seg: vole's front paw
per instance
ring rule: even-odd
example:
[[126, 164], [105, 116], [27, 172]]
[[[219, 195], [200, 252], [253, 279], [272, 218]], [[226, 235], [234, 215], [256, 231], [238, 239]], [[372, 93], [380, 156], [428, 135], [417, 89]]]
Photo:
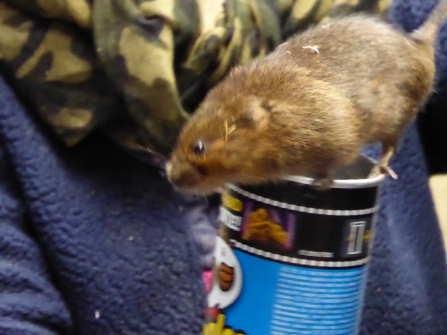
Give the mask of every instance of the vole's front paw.
[[330, 177], [318, 177], [313, 180], [312, 185], [315, 189], [322, 191], [326, 191], [330, 189], [333, 186], [334, 182], [332, 178]]

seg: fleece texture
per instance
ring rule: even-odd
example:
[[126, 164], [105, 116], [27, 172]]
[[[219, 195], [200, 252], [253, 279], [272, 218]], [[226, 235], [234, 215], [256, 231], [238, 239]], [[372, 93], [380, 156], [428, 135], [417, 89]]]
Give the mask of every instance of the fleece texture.
[[[419, 116], [418, 125], [421, 136], [421, 140], [425, 153], [429, 174], [447, 173], [447, 157], [446, 153], [447, 143], [447, 131], [446, 131], [447, 119], [447, 23], [444, 23], [440, 30], [437, 41], [437, 53], [436, 57], [437, 77], [436, 90], [432, 96], [425, 109]], [[397, 26], [405, 31], [410, 32], [417, 28], [423, 23], [439, 0], [394, 0], [389, 15], [389, 20]]]
[[206, 200], [186, 199], [176, 194], [158, 170], [133, 158], [101, 137], [91, 137], [78, 147], [68, 150], [55, 141], [50, 140], [51, 135], [30, 117], [4, 82], [0, 80], [0, 133], [1, 137], [0, 214], [0, 334], [10, 335], [47, 334], [105, 335], [110, 334], [199, 334], [204, 313], [205, 287], [202, 280], [203, 265], [213, 246], [215, 230], [209, 223], [216, 221], [207, 217], [213, 213]]
[[[202, 279], [202, 270], [210, 263], [215, 231], [214, 225], [218, 203], [213, 199], [207, 200], [181, 197], [173, 191], [160, 171], [129, 156], [99, 135], [92, 135], [75, 148], [67, 149], [38, 120], [30, 115], [5, 83], [0, 79], [0, 334], [15, 335], [67, 334], [72, 335], [160, 334], [169, 335], [200, 335], [205, 303], [205, 286]], [[427, 182], [428, 175], [417, 127], [414, 123], [408, 130], [391, 166], [399, 176], [399, 181], [387, 179], [384, 185], [362, 321], [361, 335], [417, 335], [447, 335], [447, 275], [445, 254], [440, 232]], [[397, 0], [389, 16], [397, 22], [411, 13], [412, 22], [421, 23], [431, 1]], [[377, 157], [377, 148], [371, 148], [365, 151], [370, 157]], [[409, 14], [398, 13], [407, 9]]]

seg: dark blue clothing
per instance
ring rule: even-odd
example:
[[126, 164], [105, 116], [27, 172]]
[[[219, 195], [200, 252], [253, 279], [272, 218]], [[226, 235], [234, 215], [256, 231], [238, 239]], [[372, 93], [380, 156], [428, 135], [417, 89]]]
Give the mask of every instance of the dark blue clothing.
[[[437, 72], [437, 81], [436, 90], [425, 108], [423, 113], [419, 113], [418, 124], [422, 142], [430, 174], [447, 173], [447, 157], [446, 153], [447, 143], [447, 133], [446, 129], [447, 121], [447, 47], [447, 23], [444, 23], [438, 36], [438, 50], [436, 58]], [[389, 16], [391, 22], [406, 31], [412, 31], [421, 25], [427, 17], [438, 0], [395, 0]]]
[[[217, 204], [210, 200], [187, 198], [176, 194], [158, 170], [131, 157], [100, 135], [91, 136], [75, 148], [64, 148], [38, 119], [26, 111], [4, 82], [0, 80], [0, 334], [11, 335], [71, 334], [76, 335], [156, 334], [173, 335], [200, 334], [205, 305], [205, 292], [201, 274], [210, 261], [215, 231], [214, 226]], [[414, 124], [406, 134], [400, 149], [394, 158], [392, 166], [399, 176], [398, 182], [387, 179], [384, 186], [362, 322], [362, 334], [393, 335], [424, 334], [447, 335], [447, 275], [445, 253], [427, 182], [428, 175], [417, 130]], [[397, 0], [390, 15], [398, 23], [408, 14], [398, 15], [411, 7], [411, 22], [421, 22], [431, 1]], [[447, 78], [447, 58], [440, 68]], [[375, 150], [367, 150], [370, 156], [377, 157]]]
[[[127, 334], [199, 334], [205, 305], [203, 299], [205, 291], [202, 279], [204, 248], [211, 249], [215, 231], [208, 223], [207, 214], [200, 210], [198, 201], [184, 199], [175, 194], [158, 170], [136, 160], [99, 136], [90, 138], [76, 148], [67, 149], [46, 135], [46, 130], [24, 111], [7, 87], [0, 81], [0, 96], [1, 171], [0, 180], [0, 334], [8, 335], [47, 334], [81, 334], [86, 335]], [[197, 243], [200, 237], [206, 243]]]

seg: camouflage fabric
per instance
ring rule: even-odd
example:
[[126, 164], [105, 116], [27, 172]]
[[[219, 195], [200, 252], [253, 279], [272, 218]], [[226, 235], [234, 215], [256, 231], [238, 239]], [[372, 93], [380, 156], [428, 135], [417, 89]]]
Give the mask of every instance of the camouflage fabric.
[[203, 31], [202, 20], [208, 13], [202, 13], [197, 0], [0, 0], [0, 70], [31, 110], [37, 113], [68, 146], [74, 146], [94, 130], [102, 131], [124, 147], [144, 159], [161, 163], [169, 153], [183, 124], [203, 98], [208, 90], [226, 75], [232, 66], [245, 63], [253, 58], [265, 55], [288, 37], [312, 24], [340, 15], [363, 11], [383, 15], [389, 7], [391, 0], [225, 0], [222, 11], [211, 29]]

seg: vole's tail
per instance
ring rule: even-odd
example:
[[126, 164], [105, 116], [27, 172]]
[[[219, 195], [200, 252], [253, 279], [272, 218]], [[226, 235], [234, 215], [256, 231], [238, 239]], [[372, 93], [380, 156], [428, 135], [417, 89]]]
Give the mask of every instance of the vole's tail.
[[438, 31], [443, 23], [447, 18], [447, 0], [439, 0], [437, 4], [432, 11], [424, 23], [416, 31], [412, 32], [411, 37], [416, 40], [419, 40], [426, 43], [433, 44], [435, 41]]

